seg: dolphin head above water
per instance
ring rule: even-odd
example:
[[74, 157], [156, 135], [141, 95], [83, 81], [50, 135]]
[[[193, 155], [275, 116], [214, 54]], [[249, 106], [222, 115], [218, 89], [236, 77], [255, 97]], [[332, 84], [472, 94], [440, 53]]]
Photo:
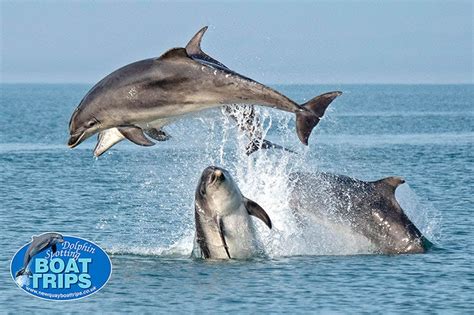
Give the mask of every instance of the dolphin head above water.
[[211, 209], [215, 209], [215, 215], [224, 215], [237, 208], [242, 202], [242, 195], [239, 188], [227, 170], [214, 166], [209, 166], [203, 172], [199, 184], [196, 191], [196, 201], [202, 208]]
[[72, 116], [70, 122], [69, 127], [70, 137], [67, 145], [71, 148], [75, 147], [94, 134], [98, 131], [101, 123], [96, 114], [92, 115], [89, 110], [80, 110], [83, 108], [78, 107]]
[[228, 171], [215, 166], [211, 166], [204, 169], [196, 189], [195, 202], [195, 214], [196, 234], [193, 255], [200, 258], [209, 259], [247, 259], [258, 251], [258, 247], [254, 228], [250, 216], [254, 216], [261, 219], [269, 228], [273, 227], [271, 221], [265, 210], [255, 202], [243, 196], [240, 190]]

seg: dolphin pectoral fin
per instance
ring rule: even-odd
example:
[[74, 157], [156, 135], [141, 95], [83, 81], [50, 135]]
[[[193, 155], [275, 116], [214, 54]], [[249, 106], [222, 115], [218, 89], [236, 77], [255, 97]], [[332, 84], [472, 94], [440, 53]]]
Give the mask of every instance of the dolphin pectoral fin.
[[54, 244], [51, 246], [53, 254], [56, 253], [57, 249], [57, 245], [55, 244]]
[[245, 197], [243, 197], [245, 206], [249, 215], [255, 216], [256, 217], [263, 221], [271, 230], [272, 227], [272, 223], [268, 215], [262, 207], [255, 202]]
[[152, 138], [153, 139], [159, 141], [166, 141], [170, 139], [171, 137], [171, 136], [161, 129], [154, 128], [144, 129], [145, 134]]
[[327, 108], [336, 97], [343, 93], [339, 91], [335, 91], [333, 92], [329, 92], [318, 96], [301, 105], [303, 107], [308, 110], [304, 111], [296, 112], [296, 121], [297, 133], [300, 140], [303, 144], [308, 145], [308, 140], [311, 133], [313, 129], [318, 123], [323, 116]]
[[217, 221], [219, 229], [219, 233], [225, 250], [227, 255], [230, 260], [231, 258], [227, 244], [225, 238], [225, 231], [223, 222], [221, 218], [218, 218]]
[[118, 129], [123, 136], [132, 142], [138, 145], [147, 146], [152, 146], [156, 143], [154, 143], [147, 138], [146, 137], [143, 132], [141, 128], [134, 126], [125, 126], [123, 127], [118, 127]]

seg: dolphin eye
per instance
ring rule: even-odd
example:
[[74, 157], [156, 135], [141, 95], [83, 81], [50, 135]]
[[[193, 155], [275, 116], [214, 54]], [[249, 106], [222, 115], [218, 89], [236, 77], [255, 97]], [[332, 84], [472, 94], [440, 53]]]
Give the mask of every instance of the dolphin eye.
[[93, 120], [89, 121], [86, 125], [87, 128], [90, 128], [96, 124], [97, 122], [96, 120]]

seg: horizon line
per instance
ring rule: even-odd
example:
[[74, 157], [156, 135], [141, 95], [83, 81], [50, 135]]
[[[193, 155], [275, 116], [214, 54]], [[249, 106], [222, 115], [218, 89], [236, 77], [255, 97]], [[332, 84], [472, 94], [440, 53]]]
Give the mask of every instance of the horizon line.
[[[308, 82], [286, 83], [282, 82], [262, 83], [268, 85], [473, 85], [474, 82], [410, 82], [372, 82], [367, 82]], [[57, 84], [74, 85], [72, 84], [80, 85], [93, 85], [97, 83], [89, 82], [72, 81], [68, 82], [46, 81], [42, 82], [38, 81], [10, 81], [4, 82], [0, 81], [0, 84], [28, 84], [32, 85], [37, 84], [53, 85]]]

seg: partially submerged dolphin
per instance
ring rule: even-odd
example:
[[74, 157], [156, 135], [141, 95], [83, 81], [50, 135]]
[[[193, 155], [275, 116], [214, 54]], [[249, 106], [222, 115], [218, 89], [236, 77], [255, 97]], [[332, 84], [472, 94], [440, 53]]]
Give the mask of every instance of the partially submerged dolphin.
[[431, 244], [407, 216], [395, 198], [395, 189], [406, 181], [399, 177], [389, 177], [371, 182], [367, 182], [341, 175], [326, 173], [310, 173], [298, 172], [290, 174], [290, 183], [292, 190], [289, 203], [296, 216], [305, 224], [316, 223], [331, 227], [341, 226], [350, 228], [354, 232], [367, 238], [376, 248], [378, 252], [386, 254], [415, 253], [423, 253]]
[[72, 115], [69, 126], [70, 136], [68, 145], [73, 148], [95, 133], [116, 127], [122, 136], [139, 145], [149, 146], [155, 144], [144, 135], [144, 130], [158, 130], [170, 121], [184, 115], [228, 104], [256, 104], [276, 108], [296, 114], [296, 124], [298, 137], [306, 146], [312, 130], [317, 124], [332, 100], [342, 93], [337, 91], [329, 102], [327, 97], [317, 97], [301, 105], [296, 103], [278, 92], [253, 80], [236, 73], [202, 52], [199, 44], [205, 29], [195, 36], [186, 49], [182, 48], [171, 49], [160, 57], [143, 60], [130, 64], [115, 71], [100, 81], [88, 92]]
[[253, 201], [243, 196], [240, 190], [228, 171], [218, 167], [210, 166], [203, 171], [195, 193], [195, 217], [196, 233], [193, 252], [193, 257], [208, 259], [246, 259], [257, 253], [258, 249], [254, 227], [250, 218], [250, 214], [260, 219], [270, 228], [272, 228], [271, 220], [263, 208]]
[[34, 256], [50, 247], [51, 247], [54, 254], [57, 250], [57, 244], [64, 242], [63, 236], [58, 233], [45, 233], [38, 236], [33, 236], [32, 241], [27, 250], [24, 256], [24, 260], [23, 267], [16, 273], [15, 277], [18, 277], [24, 274], [31, 274], [31, 272], [27, 271], [29, 263]]

